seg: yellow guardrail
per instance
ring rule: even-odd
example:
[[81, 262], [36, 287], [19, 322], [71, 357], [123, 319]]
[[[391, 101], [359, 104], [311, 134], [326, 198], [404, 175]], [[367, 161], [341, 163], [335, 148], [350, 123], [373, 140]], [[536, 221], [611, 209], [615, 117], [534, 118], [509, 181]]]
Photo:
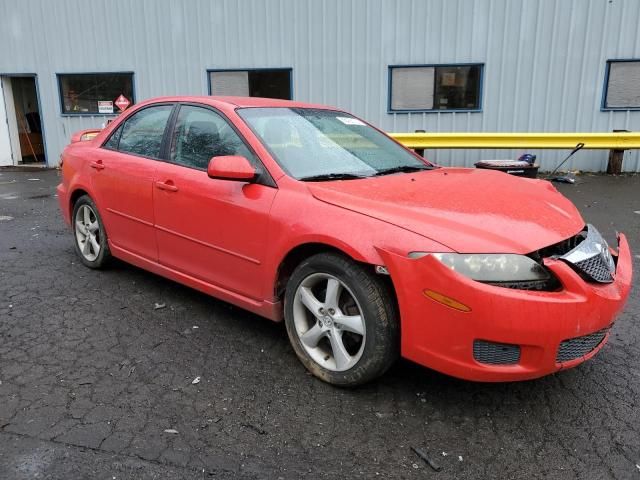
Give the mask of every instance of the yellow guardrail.
[[462, 148], [497, 149], [572, 149], [579, 143], [584, 143], [584, 149], [626, 150], [631, 149], [640, 149], [640, 132], [590, 133], [488, 133], [484, 132], [438, 133], [389, 133], [392, 137], [407, 147], [413, 149]]

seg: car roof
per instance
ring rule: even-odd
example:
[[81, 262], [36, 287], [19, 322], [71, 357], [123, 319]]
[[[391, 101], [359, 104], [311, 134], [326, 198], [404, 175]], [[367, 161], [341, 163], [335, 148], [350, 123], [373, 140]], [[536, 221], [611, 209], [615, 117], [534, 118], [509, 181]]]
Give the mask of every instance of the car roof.
[[295, 108], [336, 109], [333, 107], [317, 104], [287, 100], [269, 98], [255, 97], [223, 96], [167, 96], [152, 98], [139, 103], [147, 105], [152, 103], [173, 102], [188, 102], [201, 103], [219, 107], [235, 108], [252, 107], [270, 107]]

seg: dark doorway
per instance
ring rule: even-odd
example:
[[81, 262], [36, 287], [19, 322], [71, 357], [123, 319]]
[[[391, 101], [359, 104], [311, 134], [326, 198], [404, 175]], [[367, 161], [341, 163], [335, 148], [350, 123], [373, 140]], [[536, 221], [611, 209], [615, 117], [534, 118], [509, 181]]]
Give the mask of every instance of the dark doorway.
[[14, 165], [22, 165], [45, 166], [46, 162], [43, 131], [36, 80], [36, 76], [2, 76], [2, 82], [11, 149], [11, 153]]

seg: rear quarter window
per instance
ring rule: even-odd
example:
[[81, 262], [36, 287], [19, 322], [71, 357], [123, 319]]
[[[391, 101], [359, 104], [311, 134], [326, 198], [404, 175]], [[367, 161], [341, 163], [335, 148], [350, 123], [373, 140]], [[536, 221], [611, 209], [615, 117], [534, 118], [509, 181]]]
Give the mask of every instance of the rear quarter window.
[[103, 144], [103, 148], [106, 148], [112, 150], [117, 150], [121, 134], [122, 134], [123, 125], [120, 125], [116, 130], [116, 131], [112, 133], [108, 140]]

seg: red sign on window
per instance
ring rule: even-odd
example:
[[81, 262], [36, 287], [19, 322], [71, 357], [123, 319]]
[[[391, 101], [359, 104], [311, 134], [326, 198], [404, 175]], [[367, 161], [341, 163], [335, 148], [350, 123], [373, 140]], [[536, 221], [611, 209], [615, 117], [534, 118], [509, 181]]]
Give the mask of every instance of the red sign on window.
[[114, 104], [122, 111], [124, 111], [131, 103], [125, 96], [121, 94], [115, 101]]

